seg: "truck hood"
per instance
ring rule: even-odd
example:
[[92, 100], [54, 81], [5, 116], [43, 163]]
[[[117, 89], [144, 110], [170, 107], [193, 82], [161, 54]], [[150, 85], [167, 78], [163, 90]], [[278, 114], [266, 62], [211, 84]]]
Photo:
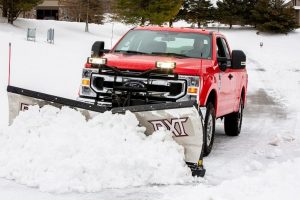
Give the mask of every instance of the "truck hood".
[[108, 66], [112, 66], [120, 69], [137, 70], [145, 71], [151, 69], [156, 68], [156, 63], [157, 61], [168, 62], [176, 62], [176, 67], [174, 71], [174, 73], [178, 74], [193, 75], [199, 75], [199, 74], [201, 70], [201, 63], [207, 65], [208, 63], [206, 62], [213, 63], [211, 62], [213, 61], [209, 60], [194, 58], [181, 58], [161, 56], [139, 55], [126, 54], [114, 53], [110, 53], [112, 54], [107, 54], [103, 57], [108, 59], [107, 60], [107, 64]]

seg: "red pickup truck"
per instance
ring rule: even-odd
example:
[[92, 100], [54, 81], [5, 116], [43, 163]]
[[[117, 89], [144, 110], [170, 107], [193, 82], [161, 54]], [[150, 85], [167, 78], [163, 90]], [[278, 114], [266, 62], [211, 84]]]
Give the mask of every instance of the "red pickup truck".
[[79, 95], [79, 100], [109, 107], [119, 107], [184, 101], [189, 100], [194, 100], [196, 104], [203, 121], [204, 136], [203, 143], [204, 155], [208, 155], [212, 149], [215, 131], [215, 123], [217, 118], [224, 118], [225, 135], [238, 136], [241, 130], [243, 111], [245, 105], [248, 79], [246, 68], [246, 56], [241, 50], [231, 50], [224, 35], [216, 32], [206, 30], [186, 28], [154, 27], [137, 27], [128, 31], [116, 44], [111, 50], [104, 50], [104, 42], [95, 42], [92, 48], [92, 55], [88, 60], [83, 71]]

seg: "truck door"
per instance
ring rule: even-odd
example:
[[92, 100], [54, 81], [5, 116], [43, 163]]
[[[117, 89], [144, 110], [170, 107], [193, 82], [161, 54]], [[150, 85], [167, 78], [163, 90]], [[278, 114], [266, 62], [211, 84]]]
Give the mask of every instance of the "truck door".
[[[231, 94], [230, 92], [231, 105], [232, 111], [230, 112], [234, 112], [235, 107], [238, 105], [239, 105], [239, 100], [241, 88], [240, 89], [241, 84], [238, 83], [241, 83], [241, 73], [239, 73], [239, 70], [232, 67], [231, 62], [230, 60], [230, 67], [227, 69], [229, 74], [228, 75], [229, 78], [231, 83]], [[227, 42], [224, 38], [222, 38], [222, 42], [225, 49], [225, 53], [227, 58], [231, 60], [231, 52]]]
[[238, 71], [232, 67], [231, 58], [231, 51], [225, 38], [222, 38], [223, 45], [225, 49], [226, 59], [227, 57], [229, 65], [228, 68], [228, 78], [230, 79], [231, 89], [231, 97], [230, 95], [231, 103], [231, 108], [232, 108], [231, 112], [233, 112], [235, 107], [236, 107], [236, 103], [239, 99], [239, 95], [240, 96], [237, 91], [241, 90], [239, 89], [240, 83], [239, 85], [240, 79], [239, 81], [240, 77]]
[[[217, 116], [222, 116], [232, 112], [234, 103], [233, 102], [233, 90], [234, 90], [232, 69], [230, 68], [231, 64], [229, 50], [226, 43], [224, 45], [224, 39], [220, 37], [217, 37], [216, 41], [217, 47], [217, 58], [224, 58], [228, 59], [227, 64], [227, 69], [224, 71], [219, 70], [218, 77], [217, 76], [218, 84], [219, 96], [218, 111]], [[220, 62], [219, 65], [221, 64]]]

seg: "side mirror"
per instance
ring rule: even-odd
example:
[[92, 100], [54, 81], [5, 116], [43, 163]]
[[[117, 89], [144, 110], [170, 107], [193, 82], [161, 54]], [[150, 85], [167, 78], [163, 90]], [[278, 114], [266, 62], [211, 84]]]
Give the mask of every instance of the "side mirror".
[[91, 57], [101, 57], [104, 53], [108, 53], [110, 51], [105, 49], [104, 48], [105, 44], [104, 41], [96, 41], [92, 46], [91, 53]]
[[246, 66], [246, 56], [244, 52], [240, 50], [233, 50], [232, 53], [232, 68], [235, 69], [244, 69]]
[[226, 70], [228, 66], [228, 62], [227, 64], [228, 60], [226, 57], [218, 57], [217, 59], [219, 67], [221, 71], [226, 71]]

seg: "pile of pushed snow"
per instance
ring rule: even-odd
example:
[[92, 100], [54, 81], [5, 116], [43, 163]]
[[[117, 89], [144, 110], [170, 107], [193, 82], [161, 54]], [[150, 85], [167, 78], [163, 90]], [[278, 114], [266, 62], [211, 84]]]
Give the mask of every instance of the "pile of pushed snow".
[[150, 136], [144, 135], [145, 128], [139, 126], [135, 115], [129, 112], [124, 115], [107, 113], [100, 114], [87, 122], [81, 113], [66, 107], [60, 109], [50, 106], [39, 108], [34, 106], [27, 111], [21, 113], [15, 120], [12, 126], [6, 128], [0, 135], [0, 177], [4, 177], [32, 187], [38, 187], [41, 191], [60, 192], [68, 192], [72, 191], [85, 192], [95, 192], [105, 188], [119, 188], [152, 184], [179, 184], [191, 181], [191, 173], [184, 161], [184, 149], [173, 140], [170, 133], [166, 131], [159, 131]]

